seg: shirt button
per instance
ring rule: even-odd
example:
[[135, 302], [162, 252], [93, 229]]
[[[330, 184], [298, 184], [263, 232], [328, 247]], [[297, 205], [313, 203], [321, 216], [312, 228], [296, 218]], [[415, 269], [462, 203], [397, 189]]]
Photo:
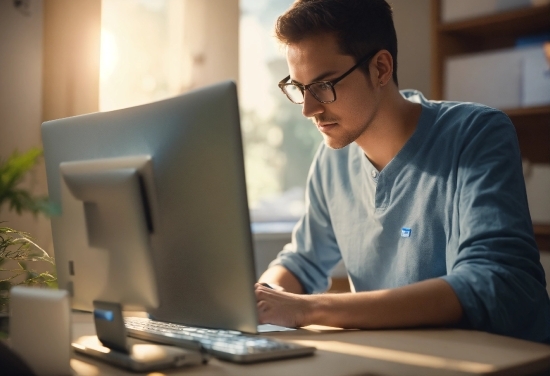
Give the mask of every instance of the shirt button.
[[372, 178], [376, 178], [375, 179], [377, 178], [379, 174], [378, 171], [374, 170], [372, 170], [371, 173]]

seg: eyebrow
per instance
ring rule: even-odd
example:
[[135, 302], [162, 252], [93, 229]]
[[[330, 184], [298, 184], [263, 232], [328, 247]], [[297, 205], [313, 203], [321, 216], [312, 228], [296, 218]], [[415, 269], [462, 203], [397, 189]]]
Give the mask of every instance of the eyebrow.
[[[321, 81], [337, 73], [337, 71], [329, 71], [319, 75], [312, 80], [311, 83]], [[291, 82], [300, 84], [305, 85], [300, 82], [292, 79], [291, 78]]]

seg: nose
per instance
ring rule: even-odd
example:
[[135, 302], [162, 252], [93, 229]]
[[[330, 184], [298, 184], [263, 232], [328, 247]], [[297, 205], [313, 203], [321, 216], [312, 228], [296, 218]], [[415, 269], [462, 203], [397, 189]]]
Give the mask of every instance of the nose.
[[302, 105], [302, 114], [306, 117], [310, 118], [316, 115], [324, 112], [324, 105], [316, 99], [313, 96], [307, 89], [304, 94], [304, 102]]

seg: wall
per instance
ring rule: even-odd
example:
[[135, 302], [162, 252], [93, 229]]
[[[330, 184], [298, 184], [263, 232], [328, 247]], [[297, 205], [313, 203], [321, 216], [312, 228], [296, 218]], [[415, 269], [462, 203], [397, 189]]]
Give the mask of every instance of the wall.
[[42, 117], [43, 121], [84, 114], [98, 111], [99, 103], [99, 64], [100, 42], [101, 12], [101, 2], [96, 0], [80, 0], [76, 1], [56, 0], [46, 0], [44, 4], [44, 40], [43, 69], [43, 110]]
[[41, 119], [42, 46], [43, 26], [41, 0], [32, 0], [27, 15], [17, 10], [13, 5], [13, 1], [0, 1], [0, 141], [0, 152], [3, 158], [10, 154], [13, 149], [25, 150], [32, 146], [40, 145], [39, 135], [36, 131]]
[[400, 89], [416, 89], [420, 91], [428, 98], [430, 98], [431, 92], [431, 69], [430, 65], [431, 59], [431, 4], [430, 0], [388, 0], [392, 6], [394, 13], [394, 22], [397, 34], [398, 44], [398, 76]]
[[238, 44], [239, 14], [238, 0], [210, 0], [206, 2], [202, 0], [186, 0], [184, 8], [184, 48], [190, 58], [190, 69], [192, 76], [182, 89], [187, 90], [208, 85], [222, 80], [231, 79], [238, 82], [238, 54], [239, 48]]
[[[4, 160], [16, 150], [23, 152], [32, 147], [41, 147], [40, 128], [42, 116], [42, 57], [43, 35], [43, 0], [30, 0], [27, 9], [17, 10], [11, 1], [0, 1], [0, 159]], [[31, 233], [40, 245], [46, 248], [50, 247], [51, 239], [49, 221], [42, 217], [35, 218], [29, 214], [20, 216], [11, 212], [5, 206], [0, 209], [0, 221], [5, 221], [4, 225]], [[45, 181], [45, 173], [43, 164], [33, 171], [23, 185], [37, 194], [45, 195], [47, 191]]]
[[[43, 121], [97, 111], [98, 107], [100, 2], [95, 0], [68, 1], [64, 0], [27, 0], [28, 8], [17, 10], [11, 0], [2, 0], [0, 4], [0, 158], [5, 159], [15, 150], [22, 152], [32, 147], [42, 147], [40, 126]], [[41, 216], [35, 217], [29, 214], [19, 215], [8, 211], [6, 207], [1, 207], [0, 221], [5, 221], [7, 226], [30, 233], [39, 245], [52, 254], [53, 247], [49, 220]], [[23, 185], [37, 195], [48, 195], [44, 163], [34, 169]]]

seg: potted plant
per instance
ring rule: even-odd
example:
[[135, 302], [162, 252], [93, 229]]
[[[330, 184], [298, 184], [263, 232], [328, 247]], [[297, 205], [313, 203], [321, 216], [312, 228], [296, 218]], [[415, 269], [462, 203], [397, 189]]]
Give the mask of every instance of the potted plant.
[[[41, 149], [34, 148], [25, 153], [14, 152], [10, 157], [5, 160], [0, 159], [0, 317], [7, 317], [9, 298], [9, 291], [12, 286], [20, 284], [56, 287], [57, 283], [54, 260], [39, 246], [34, 242], [28, 233], [10, 228], [2, 219], [1, 215], [2, 209], [12, 210], [20, 214], [24, 212], [30, 212], [36, 215], [40, 213], [48, 215], [52, 212], [51, 208], [46, 197], [34, 196], [27, 190], [20, 187], [24, 177], [38, 162], [42, 155]], [[34, 266], [39, 262], [46, 263], [52, 271], [36, 272]], [[0, 324], [0, 331], [6, 331], [2, 326], [7, 326], [4, 319]]]

